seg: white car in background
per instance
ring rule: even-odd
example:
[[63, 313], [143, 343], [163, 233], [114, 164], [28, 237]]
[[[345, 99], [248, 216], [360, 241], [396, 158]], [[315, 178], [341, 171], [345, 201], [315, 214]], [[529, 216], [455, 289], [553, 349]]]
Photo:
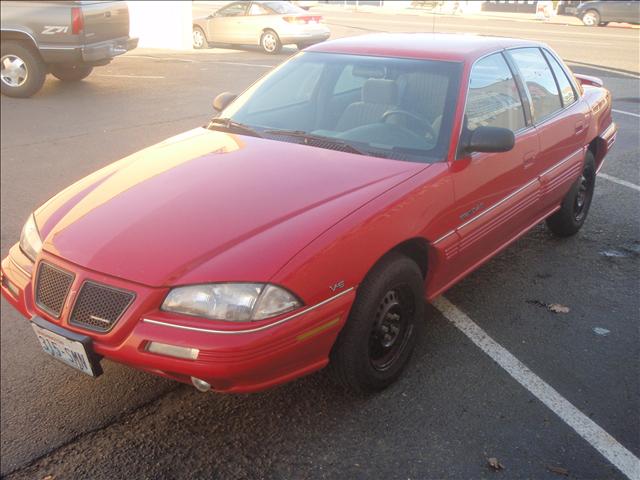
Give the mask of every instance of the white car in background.
[[329, 38], [330, 30], [323, 22], [322, 16], [311, 14], [287, 1], [239, 1], [228, 4], [208, 16], [193, 19], [193, 47], [197, 49], [205, 48], [211, 43], [235, 44], [240, 45], [258, 45], [267, 53], [273, 54], [279, 52], [284, 44], [295, 44], [300, 50], [312, 44], [321, 42]]

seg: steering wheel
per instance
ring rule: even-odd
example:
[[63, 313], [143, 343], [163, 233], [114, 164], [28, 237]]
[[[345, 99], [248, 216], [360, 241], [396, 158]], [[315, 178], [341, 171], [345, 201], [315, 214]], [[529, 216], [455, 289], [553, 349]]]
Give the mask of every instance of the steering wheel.
[[426, 131], [425, 133], [433, 140], [435, 140], [437, 136], [431, 124], [426, 120], [408, 111], [400, 109], [395, 110], [389, 110], [382, 115], [381, 120], [384, 123], [386, 123], [387, 119], [392, 116], [397, 115], [403, 115], [411, 119], [416, 120], [424, 127]]

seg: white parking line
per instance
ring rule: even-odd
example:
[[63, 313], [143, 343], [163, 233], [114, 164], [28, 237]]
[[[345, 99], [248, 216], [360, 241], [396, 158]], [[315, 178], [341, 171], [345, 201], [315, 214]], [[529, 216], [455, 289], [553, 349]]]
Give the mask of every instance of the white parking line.
[[607, 180], [627, 187], [637, 191], [640, 191], [640, 186], [622, 179], [602, 173], [598, 173], [598, 177], [602, 178]]
[[640, 118], [640, 114], [638, 114], [630, 112], [614, 109], [612, 109], [613, 112], [626, 115], [632, 116], [638, 118]]
[[609, 434], [579, 410], [493, 339], [464, 313], [443, 296], [436, 298], [433, 304], [436, 308], [477, 346], [505, 370], [519, 383], [542, 402], [597, 450], [631, 480], [640, 480], [640, 459], [619, 443]]
[[96, 74], [96, 76], [104, 77], [121, 78], [130, 78], [151, 79], [162, 79], [166, 78], [164, 76], [146, 75], [131, 75], [109, 74]]

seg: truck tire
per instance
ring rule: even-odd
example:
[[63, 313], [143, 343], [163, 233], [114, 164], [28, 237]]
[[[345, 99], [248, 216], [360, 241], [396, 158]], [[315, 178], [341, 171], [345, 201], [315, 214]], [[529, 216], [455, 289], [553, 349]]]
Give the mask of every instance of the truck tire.
[[57, 78], [62, 81], [69, 82], [74, 82], [82, 80], [91, 74], [94, 66], [84, 64], [76, 65], [61, 65], [50, 65], [50, 72]]
[[25, 98], [30, 97], [40, 90], [44, 82], [46, 75], [46, 67], [37, 51], [22, 42], [14, 41], [2, 41], [0, 60], [0, 86], [2, 94], [10, 97]]

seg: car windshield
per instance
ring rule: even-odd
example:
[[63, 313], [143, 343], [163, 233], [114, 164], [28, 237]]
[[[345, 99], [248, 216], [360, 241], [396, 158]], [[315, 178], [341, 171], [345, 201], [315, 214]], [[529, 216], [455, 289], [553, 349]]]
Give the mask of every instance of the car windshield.
[[221, 113], [221, 117], [255, 130], [261, 136], [275, 140], [302, 143], [318, 147], [414, 162], [438, 162], [446, 158], [449, 143], [462, 64], [452, 62], [309, 52], [303, 52], [283, 64], [249, 88]]

